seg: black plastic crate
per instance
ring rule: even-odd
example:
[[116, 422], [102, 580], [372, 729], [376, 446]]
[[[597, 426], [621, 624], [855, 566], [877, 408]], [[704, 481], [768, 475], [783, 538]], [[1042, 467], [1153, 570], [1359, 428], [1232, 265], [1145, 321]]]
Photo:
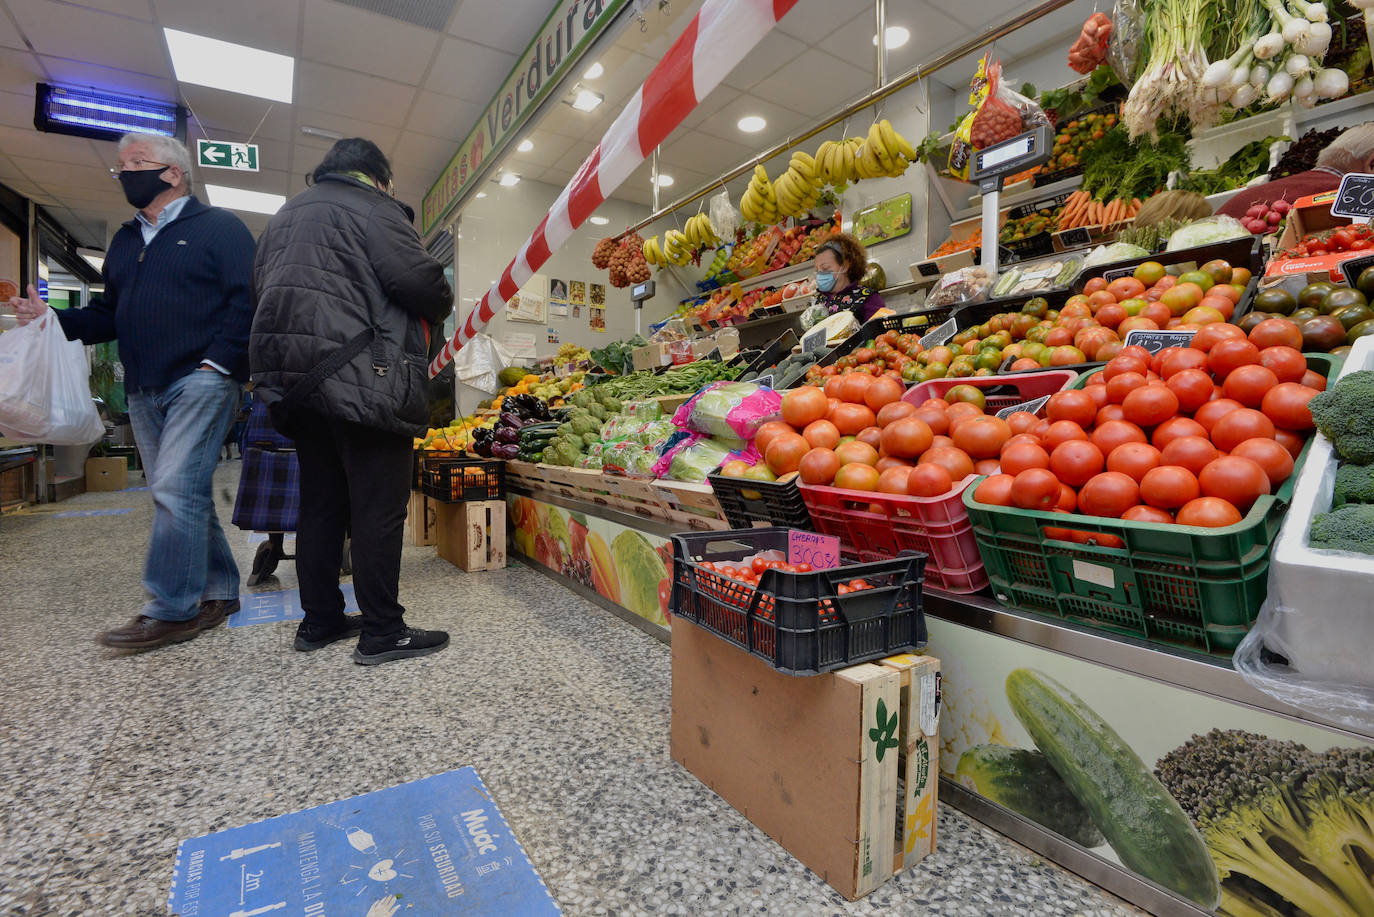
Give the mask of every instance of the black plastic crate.
[[423, 469], [425, 465], [440, 461], [447, 461], [468, 458], [467, 453], [455, 450], [423, 450], [417, 449], [412, 452], [412, 489], [418, 491], [423, 488]]
[[1001, 248], [1014, 256], [1015, 261], [1022, 261], [1054, 254], [1052, 233], [1047, 230], [1025, 238], [1011, 242], [1000, 243]]
[[[765, 550], [787, 551], [788, 528], [772, 528], [672, 535], [674, 556], [671, 611], [761, 658], [782, 673], [797, 675], [817, 674], [923, 647], [927, 640], [921, 593], [926, 555], [911, 552], [892, 559], [804, 573], [764, 570], [757, 587], [727, 577], [704, 564], [728, 564]], [[872, 588], [840, 594], [840, 586], [858, 577], [867, 581]]]
[[924, 335], [948, 320], [958, 308], [958, 304], [953, 304], [871, 319], [865, 323], [851, 336], [830, 350], [816, 365], [822, 366], [831, 365], [865, 343], [888, 331]]
[[[1081, 292], [1089, 279], [1111, 273], [1120, 276], [1133, 272], [1141, 263], [1153, 261], [1168, 267], [1191, 263], [1198, 267], [1211, 260], [1222, 259], [1234, 267], [1247, 267], [1256, 281], [1263, 276], [1265, 263], [1262, 244], [1258, 237], [1248, 236], [1189, 248], [1155, 254], [1083, 268], [1070, 286], [1073, 293]], [[1234, 317], [1243, 315], [1242, 305], [1248, 308], [1247, 298], [1243, 296]]]
[[504, 495], [504, 462], [500, 460], [473, 458], [423, 462], [421, 472], [422, 492], [439, 502], [456, 503], [502, 499]]
[[716, 468], [707, 478], [730, 526], [735, 529], [745, 529], [757, 526], [770, 527], [786, 527], [814, 531], [813, 523], [795, 479], [785, 482], [771, 482], [724, 476]]

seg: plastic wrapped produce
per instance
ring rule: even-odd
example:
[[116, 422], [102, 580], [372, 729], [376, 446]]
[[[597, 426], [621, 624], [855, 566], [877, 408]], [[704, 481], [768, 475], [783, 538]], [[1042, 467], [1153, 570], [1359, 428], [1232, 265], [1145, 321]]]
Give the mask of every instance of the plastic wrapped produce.
[[730, 458], [733, 453], [730, 445], [707, 436], [697, 435], [682, 441], [665, 455], [667, 473], [663, 472], [664, 460], [659, 462], [660, 476], [679, 481], [698, 483], [705, 482], [708, 474]]
[[752, 382], [720, 382], [708, 386], [679, 408], [672, 421], [680, 428], [733, 441], [748, 441], [763, 423], [778, 416], [781, 405], [781, 396], [776, 392]]

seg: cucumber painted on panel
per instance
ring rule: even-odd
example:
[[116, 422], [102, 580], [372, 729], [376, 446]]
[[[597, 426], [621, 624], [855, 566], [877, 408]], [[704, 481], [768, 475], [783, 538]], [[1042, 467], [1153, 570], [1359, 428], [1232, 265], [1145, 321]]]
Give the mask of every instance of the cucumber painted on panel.
[[1005, 687], [1014, 713], [1060, 777], [1090, 815], [1124, 865], [1151, 880], [1211, 910], [1220, 902], [1220, 889], [1216, 868], [1206, 845], [1176, 801], [1124, 740], [1073, 692], [1041, 672], [1023, 668], [1010, 673]]
[[1041, 752], [998, 745], [980, 745], [966, 750], [958, 760], [956, 778], [960, 784], [992, 801], [1020, 814], [1084, 847], [1091, 848], [1105, 843], [1105, 839], [1089, 815]]

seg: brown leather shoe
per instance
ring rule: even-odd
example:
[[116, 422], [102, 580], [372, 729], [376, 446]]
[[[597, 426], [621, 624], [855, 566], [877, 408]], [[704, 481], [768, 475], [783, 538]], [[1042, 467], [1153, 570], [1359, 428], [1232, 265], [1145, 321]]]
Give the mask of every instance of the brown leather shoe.
[[241, 604], [237, 598], [230, 600], [208, 600], [200, 603], [200, 611], [195, 620], [202, 631], [213, 629], [223, 623], [227, 617], [240, 610]]
[[98, 637], [98, 642], [105, 646], [123, 649], [143, 649], [160, 647], [172, 643], [184, 642], [196, 638], [201, 629], [197, 618], [178, 622], [156, 619], [139, 614], [122, 626], [105, 632]]

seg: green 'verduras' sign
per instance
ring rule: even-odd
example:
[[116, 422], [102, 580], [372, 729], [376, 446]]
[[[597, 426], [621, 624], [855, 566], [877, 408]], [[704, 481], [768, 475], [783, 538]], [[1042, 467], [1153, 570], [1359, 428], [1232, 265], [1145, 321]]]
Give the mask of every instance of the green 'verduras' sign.
[[197, 145], [197, 161], [199, 166], [203, 167], [255, 172], [259, 170], [258, 146], [254, 144], [199, 139]]
[[504, 82], [478, 122], [463, 141], [425, 197], [422, 206], [422, 223], [424, 233], [433, 228], [462, 196], [487, 160], [501, 152], [518, 129], [524, 125], [535, 107], [557, 88], [579, 54], [616, 17], [628, 0], [558, 0], [548, 18]]

